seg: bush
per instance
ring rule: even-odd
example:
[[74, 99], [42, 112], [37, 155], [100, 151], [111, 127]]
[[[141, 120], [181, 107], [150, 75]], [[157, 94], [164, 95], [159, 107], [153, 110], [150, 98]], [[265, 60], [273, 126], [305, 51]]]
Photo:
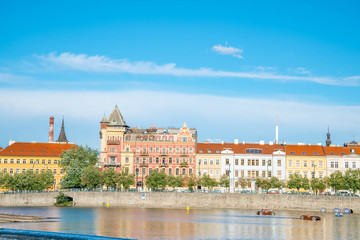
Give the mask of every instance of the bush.
[[54, 205], [58, 207], [62, 207], [71, 206], [73, 205], [73, 198], [68, 196], [61, 192], [60, 192], [58, 196], [56, 196], [56, 201]]

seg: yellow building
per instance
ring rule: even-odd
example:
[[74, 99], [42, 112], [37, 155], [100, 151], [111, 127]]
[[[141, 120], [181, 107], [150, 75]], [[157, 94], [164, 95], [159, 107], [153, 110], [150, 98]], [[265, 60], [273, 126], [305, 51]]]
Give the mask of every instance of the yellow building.
[[291, 175], [297, 173], [304, 177], [310, 178], [322, 178], [326, 176], [326, 158], [325, 154], [321, 145], [286, 145], [286, 179], [288, 180]]
[[49, 143], [38, 143], [32, 142], [28, 143], [24, 142], [10, 142], [9, 146], [1, 151], [0, 152], [0, 171], [4, 173], [14, 174], [17, 173], [21, 173], [28, 170], [40, 173], [48, 170], [53, 172], [55, 179], [53, 189], [60, 187], [60, 181], [64, 174], [63, 169], [60, 168], [59, 164], [60, 160], [60, 156], [64, 150], [69, 150], [75, 144], [61, 143], [57, 142]]
[[224, 146], [223, 144], [213, 143], [198, 143], [197, 145], [196, 164], [197, 176], [200, 177], [205, 173], [211, 177], [212, 178], [216, 178], [214, 179], [219, 180], [221, 176], [221, 152]]

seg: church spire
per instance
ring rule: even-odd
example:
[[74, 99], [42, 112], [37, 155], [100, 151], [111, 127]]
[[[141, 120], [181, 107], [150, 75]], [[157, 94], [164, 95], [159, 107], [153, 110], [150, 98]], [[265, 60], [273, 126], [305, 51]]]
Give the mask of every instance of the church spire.
[[66, 137], [64, 126], [64, 118], [63, 116], [61, 129], [58, 139], [57, 138], [56, 142], [60, 142], [65, 143], [69, 142]]
[[329, 124], [328, 127], [328, 131], [327, 135], [326, 146], [330, 146], [331, 144], [330, 134], [329, 129]]

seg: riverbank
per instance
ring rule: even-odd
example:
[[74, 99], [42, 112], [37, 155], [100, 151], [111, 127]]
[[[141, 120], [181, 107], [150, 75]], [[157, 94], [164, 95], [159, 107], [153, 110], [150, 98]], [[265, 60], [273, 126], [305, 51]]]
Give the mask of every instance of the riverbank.
[[[330, 212], [333, 208], [349, 208], [354, 210], [354, 212], [360, 212], [360, 197], [328, 196], [304, 195], [262, 194], [219, 193], [188, 193], [166, 192], [71, 192], [63, 192], [68, 196], [72, 197], [76, 207], [121, 207], [144, 208], [164, 208], [185, 209], [188, 207], [192, 208], [207, 209], [217, 208], [222, 209], [266, 209], [318, 211], [322, 208], [326, 208]], [[0, 194], [0, 207], [49, 207], [54, 206], [55, 198], [58, 194], [57, 192], [50, 192], [48, 193], [7, 194]]]
[[12, 214], [0, 214], [0, 223], [15, 223], [34, 222], [46, 222], [53, 221], [53, 219], [43, 217], [35, 216], [22, 215]]

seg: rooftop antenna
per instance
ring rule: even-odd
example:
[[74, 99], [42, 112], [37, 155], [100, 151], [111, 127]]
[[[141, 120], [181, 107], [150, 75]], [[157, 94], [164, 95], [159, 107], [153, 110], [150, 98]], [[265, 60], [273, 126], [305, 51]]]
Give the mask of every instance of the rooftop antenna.
[[278, 115], [276, 115], [276, 130], [275, 143], [278, 144], [279, 143], [278, 138]]

